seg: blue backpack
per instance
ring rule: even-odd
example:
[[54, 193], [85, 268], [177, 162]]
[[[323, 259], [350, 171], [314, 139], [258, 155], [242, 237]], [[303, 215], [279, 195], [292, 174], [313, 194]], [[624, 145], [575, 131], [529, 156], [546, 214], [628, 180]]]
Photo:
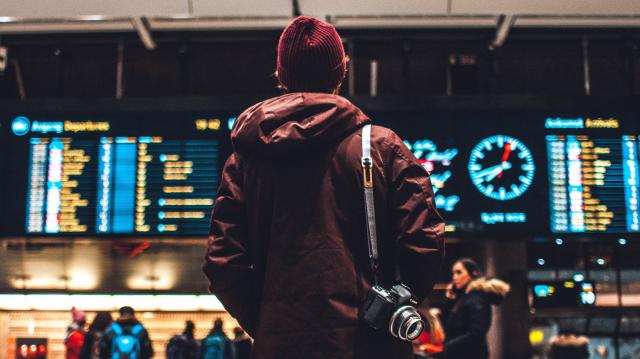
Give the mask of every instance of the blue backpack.
[[112, 359], [140, 359], [141, 349], [140, 340], [138, 336], [143, 329], [142, 325], [139, 323], [134, 326], [126, 333], [120, 325], [114, 322], [111, 327], [114, 334], [112, 345]]
[[203, 340], [202, 345], [202, 359], [225, 359], [225, 341], [224, 337], [217, 335], [209, 335]]

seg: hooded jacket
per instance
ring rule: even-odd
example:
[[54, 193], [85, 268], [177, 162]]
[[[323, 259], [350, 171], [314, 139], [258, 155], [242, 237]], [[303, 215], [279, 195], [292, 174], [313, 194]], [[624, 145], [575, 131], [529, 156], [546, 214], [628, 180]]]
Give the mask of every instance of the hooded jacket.
[[588, 345], [589, 347], [589, 341], [587, 337], [568, 334], [563, 334], [555, 338], [551, 341], [548, 356], [551, 359], [588, 359], [590, 355]]
[[[213, 213], [204, 271], [211, 282], [210, 289], [255, 341], [254, 358], [411, 358], [411, 344], [394, 339], [388, 333], [371, 330], [358, 320], [358, 312], [371, 285], [372, 275], [369, 265], [361, 165], [361, 127], [371, 121], [362, 111], [341, 96], [317, 93], [291, 93], [253, 105], [239, 116], [231, 135], [234, 151], [225, 164]], [[444, 223], [435, 208], [432, 188], [427, 173], [395, 133], [385, 128], [373, 126], [371, 134], [375, 204], [380, 258], [380, 276], [384, 286], [389, 287], [401, 279], [422, 300], [430, 291], [437, 277], [443, 254]]]
[[489, 357], [486, 335], [491, 325], [491, 305], [499, 305], [506, 296], [510, 290], [510, 285], [498, 279], [488, 279], [481, 277], [470, 282], [462, 293], [458, 294], [455, 300], [447, 300], [443, 316], [446, 337], [444, 347], [444, 357], [448, 359], [483, 359]]

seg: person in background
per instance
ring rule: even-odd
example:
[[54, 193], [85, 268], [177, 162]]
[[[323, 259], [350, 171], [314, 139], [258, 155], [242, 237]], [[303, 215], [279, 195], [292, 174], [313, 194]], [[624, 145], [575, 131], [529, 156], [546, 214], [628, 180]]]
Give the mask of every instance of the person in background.
[[425, 321], [426, 326], [419, 338], [413, 341], [414, 349], [414, 355], [415, 359], [423, 359], [435, 357], [443, 351], [443, 343], [445, 339], [445, 333], [439, 318], [441, 311], [437, 308], [431, 308], [427, 310], [426, 308], [418, 308], [418, 311]]
[[113, 321], [111, 313], [107, 312], [98, 312], [90, 325], [86, 334], [85, 335], [83, 344], [80, 355], [80, 359], [100, 359], [100, 343], [106, 331]]
[[71, 308], [72, 322], [68, 327], [66, 336], [64, 340], [66, 356], [66, 359], [79, 359], [85, 336], [84, 328], [86, 323], [86, 314], [75, 307]]
[[548, 356], [549, 359], [587, 359], [590, 357], [589, 348], [589, 341], [587, 337], [582, 336], [578, 336], [574, 333], [570, 331], [562, 331], [559, 336], [558, 336], [552, 340], [549, 345]]
[[195, 324], [189, 320], [185, 324], [185, 329], [182, 334], [172, 337], [167, 346], [166, 355], [166, 359], [197, 359], [198, 355], [199, 347], [198, 343], [195, 339], [194, 335], [195, 331]]
[[203, 339], [201, 344], [200, 359], [235, 359], [235, 352], [233, 344], [224, 332], [223, 329], [223, 323], [222, 319], [216, 319], [213, 327], [209, 334]]
[[235, 327], [233, 331], [234, 335], [233, 343], [235, 348], [236, 359], [251, 359], [251, 353], [253, 345], [250, 337], [245, 333], [243, 329], [239, 327]]
[[452, 268], [452, 282], [447, 289], [445, 307], [442, 317], [445, 329], [446, 337], [444, 344], [443, 356], [447, 359], [485, 359], [489, 357], [486, 335], [490, 328], [492, 314], [491, 305], [499, 305], [510, 290], [510, 286], [506, 283], [497, 279], [488, 279], [482, 276], [478, 264], [469, 258], [463, 258], [456, 261]]
[[[210, 289], [239, 324], [254, 340], [253, 355], [257, 358], [412, 358], [412, 344], [395, 338], [387, 331], [372, 329], [359, 319], [360, 310], [375, 280], [368, 249], [364, 187], [373, 189], [378, 239], [380, 285], [388, 288], [401, 282], [409, 288], [418, 301], [422, 301], [432, 289], [439, 272], [444, 252], [444, 221], [437, 211], [429, 175], [398, 135], [389, 129], [378, 126], [367, 127], [372, 121], [363, 111], [338, 94], [346, 74], [347, 60], [340, 35], [331, 24], [308, 16], [301, 16], [294, 19], [283, 31], [278, 44], [277, 77], [285, 94], [251, 106], [238, 117], [231, 134], [234, 151], [225, 163], [213, 211], [204, 269], [210, 283]], [[364, 127], [369, 134], [372, 163], [362, 164], [362, 135]]]
[[148, 333], [142, 324], [136, 319], [134, 309], [128, 306], [125, 306], [119, 309], [119, 317], [116, 322], [112, 323], [104, 335], [100, 345], [100, 355], [101, 359], [122, 359], [126, 358], [145, 359], [152, 358], [154, 354], [151, 342]]

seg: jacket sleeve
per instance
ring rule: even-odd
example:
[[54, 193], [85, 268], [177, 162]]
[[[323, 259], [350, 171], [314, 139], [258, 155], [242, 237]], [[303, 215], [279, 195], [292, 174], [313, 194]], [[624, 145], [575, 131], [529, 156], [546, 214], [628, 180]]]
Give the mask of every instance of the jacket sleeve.
[[467, 305], [468, 317], [470, 321], [468, 326], [468, 330], [463, 334], [454, 338], [450, 338], [445, 345], [444, 349], [445, 353], [451, 350], [458, 352], [457, 348], [464, 348], [484, 339], [491, 326], [491, 305], [477, 294], [472, 293], [468, 296], [475, 296], [472, 298], [468, 298]]
[[237, 357], [237, 355], [236, 346], [234, 342], [228, 339], [225, 343], [225, 353], [228, 353], [228, 356], [226, 356], [226, 359], [236, 359]]
[[105, 332], [105, 333], [101, 339], [101, 340], [99, 344], [100, 352], [100, 358], [103, 359], [110, 359], [112, 353], [111, 353], [113, 337], [113, 333], [111, 329], [110, 329]]
[[146, 329], [143, 329], [141, 333], [140, 334], [141, 356], [142, 359], [149, 359], [153, 357], [155, 353], [154, 352], [152, 344], [148, 333]]
[[428, 173], [395, 133], [391, 133], [385, 140], [392, 150], [391, 154], [389, 183], [391, 192], [390, 196], [392, 209], [393, 229], [397, 245], [397, 260], [400, 278], [412, 291], [421, 302], [426, 297], [433, 287], [439, 274], [444, 254], [444, 221], [436, 209], [434, 199], [434, 194]]
[[203, 270], [209, 280], [211, 293], [215, 294], [227, 310], [250, 335], [254, 335], [257, 317], [258, 307], [254, 267], [252, 262], [247, 232], [247, 218], [243, 192], [243, 179], [239, 155], [235, 152], [228, 159], [223, 170], [218, 195], [213, 210], [206, 256]]

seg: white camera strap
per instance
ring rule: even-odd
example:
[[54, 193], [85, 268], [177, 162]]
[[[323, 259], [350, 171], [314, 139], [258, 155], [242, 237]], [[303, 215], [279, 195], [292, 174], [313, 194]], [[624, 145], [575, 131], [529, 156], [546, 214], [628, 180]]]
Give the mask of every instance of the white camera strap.
[[363, 170], [363, 182], [365, 205], [366, 223], [368, 242], [369, 256], [374, 279], [374, 284], [378, 285], [378, 254], [375, 210], [373, 192], [373, 162], [371, 156], [371, 123], [362, 127], [362, 154], [361, 163]]

